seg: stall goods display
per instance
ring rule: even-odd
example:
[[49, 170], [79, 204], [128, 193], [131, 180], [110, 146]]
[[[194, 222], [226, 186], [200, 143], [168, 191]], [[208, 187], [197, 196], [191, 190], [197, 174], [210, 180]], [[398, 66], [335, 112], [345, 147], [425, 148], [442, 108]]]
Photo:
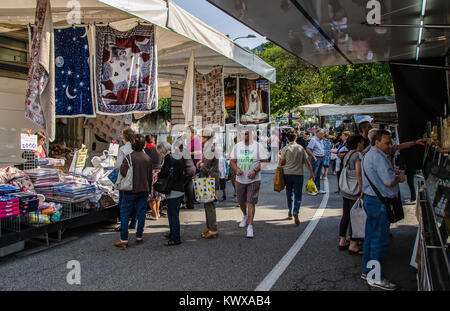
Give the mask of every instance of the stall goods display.
[[0, 169], [0, 184], [7, 184], [19, 188], [19, 191], [33, 191], [34, 189], [32, 182], [28, 176], [25, 172], [14, 167], [4, 167]]
[[16, 187], [9, 185], [3, 184], [5, 185], [0, 185], [0, 196], [8, 195], [8, 194], [20, 192], [20, 189]]
[[66, 184], [66, 185], [55, 187], [54, 192], [54, 199], [56, 200], [60, 199], [63, 200], [73, 200], [73, 201], [96, 195], [96, 188], [94, 185], [84, 184]]
[[14, 197], [8, 196], [2, 196], [4, 197], [0, 197], [0, 219], [7, 218], [19, 215], [19, 199]]
[[32, 212], [36, 212], [38, 209], [39, 204], [39, 200], [36, 194], [30, 193], [14, 193], [16, 194], [11, 194], [12, 197], [17, 197], [20, 201], [19, 208], [20, 214], [26, 214]]
[[62, 205], [51, 202], [49, 203], [41, 203], [38, 208], [38, 212], [32, 212], [27, 214], [28, 223], [33, 224], [47, 224], [52, 222], [56, 222], [60, 220], [63, 211], [62, 209]]

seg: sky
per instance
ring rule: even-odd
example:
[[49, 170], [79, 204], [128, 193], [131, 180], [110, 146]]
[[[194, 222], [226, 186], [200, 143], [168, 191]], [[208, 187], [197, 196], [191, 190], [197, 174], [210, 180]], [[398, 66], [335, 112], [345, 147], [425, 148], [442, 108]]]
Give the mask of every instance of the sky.
[[192, 15], [219, 31], [226, 35], [229, 35], [231, 39], [252, 34], [256, 36], [256, 38], [236, 39], [236, 43], [244, 47], [248, 47], [252, 49], [267, 41], [266, 39], [244, 25], [235, 19], [214, 6], [205, 0], [172, 0], [178, 5]]

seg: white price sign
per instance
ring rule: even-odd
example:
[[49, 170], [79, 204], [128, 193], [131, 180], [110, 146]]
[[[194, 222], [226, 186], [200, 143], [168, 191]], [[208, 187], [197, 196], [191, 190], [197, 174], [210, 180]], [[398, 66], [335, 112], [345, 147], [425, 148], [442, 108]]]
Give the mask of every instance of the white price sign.
[[108, 155], [117, 157], [118, 156], [119, 148], [119, 144], [117, 143], [111, 143], [109, 146]]
[[24, 150], [32, 150], [36, 151], [38, 147], [37, 142], [37, 135], [32, 135], [21, 133], [21, 149]]

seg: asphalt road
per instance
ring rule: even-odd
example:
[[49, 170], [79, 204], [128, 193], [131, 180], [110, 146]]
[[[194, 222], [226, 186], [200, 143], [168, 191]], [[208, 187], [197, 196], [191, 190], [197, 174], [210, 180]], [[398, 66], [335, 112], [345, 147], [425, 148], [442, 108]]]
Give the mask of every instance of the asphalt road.
[[[205, 228], [205, 217], [202, 205], [197, 205], [194, 210], [182, 209], [180, 213], [182, 244], [174, 247], [164, 247], [162, 234], [168, 230], [168, 218], [161, 218], [157, 221], [146, 221], [143, 245], [134, 245], [134, 230], [130, 231], [130, 247], [124, 251], [112, 246], [119, 238], [119, 234], [110, 230], [116, 225], [107, 223], [97, 224], [65, 233], [64, 238], [79, 237], [71, 242], [37, 253], [23, 257], [15, 255], [0, 259], [0, 290], [159, 290], [226, 291], [255, 290], [293, 245], [308, 225], [322, 200], [323, 196], [311, 196], [304, 193], [300, 214], [301, 225], [296, 227], [293, 221], [286, 220], [287, 212], [285, 192], [277, 193], [273, 191], [273, 174], [264, 174], [254, 225], [255, 235], [253, 239], [246, 239], [246, 230], [238, 227], [242, 214], [229, 195], [227, 203], [218, 203], [217, 214], [219, 238], [206, 241], [199, 236]], [[325, 210], [316, 227], [287, 268], [276, 281], [271, 289], [276, 291], [343, 290], [361, 291], [374, 290], [359, 278], [362, 266], [360, 256], [351, 255], [346, 251], [338, 251], [338, 227], [341, 215], [342, 198], [336, 194], [336, 177], [331, 175], [328, 179], [329, 187], [329, 197]], [[392, 237], [385, 269], [386, 277], [399, 285], [401, 290], [416, 290], [416, 271], [409, 264], [417, 230], [414, 206], [405, 206], [406, 219], [392, 226]], [[67, 263], [75, 259], [81, 263], [81, 285], [69, 285], [66, 280], [68, 272]], [[402, 185], [402, 192], [408, 194], [407, 185]], [[228, 193], [233, 194], [232, 186], [228, 183]]]

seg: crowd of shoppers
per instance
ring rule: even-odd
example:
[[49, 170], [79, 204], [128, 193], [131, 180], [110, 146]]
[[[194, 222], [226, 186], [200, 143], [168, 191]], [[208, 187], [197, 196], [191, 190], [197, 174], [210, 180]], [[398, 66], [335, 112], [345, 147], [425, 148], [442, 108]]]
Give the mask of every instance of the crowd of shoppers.
[[[332, 136], [324, 129], [316, 128], [314, 137], [307, 142], [305, 132], [292, 129], [283, 132], [283, 138], [279, 141], [283, 146], [276, 155], [279, 166], [283, 167], [289, 220], [294, 219], [295, 226], [300, 224], [299, 214], [301, 205], [305, 165], [317, 188], [319, 193], [325, 193], [321, 186], [321, 178], [327, 179], [328, 169], [331, 165], [331, 173], [337, 172], [339, 194], [342, 198], [342, 215], [339, 225], [339, 250], [347, 250], [351, 254], [362, 256], [362, 277], [369, 285], [387, 290], [393, 290], [398, 287], [384, 277], [384, 268], [390, 235], [389, 224], [386, 214], [386, 207], [377, 192], [381, 193], [382, 197], [391, 199], [400, 197], [398, 184], [405, 181], [405, 173], [395, 168], [395, 159], [402, 150], [424, 144], [422, 139], [401, 144], [393, 144], [390, 131], [373, 128], [369, 122], [362, 122], [358, 127], [360, 134], [352, 134], [347, 131]], [[186, 148], [190, 157], [173, 157], [175, 143], [162, 142], [156, 145], [156, 137], [151, 135], [144, 137], [127, 128], [122, 135], [124, 145], [120, 148], [116, 167], [122, 176], [126, 176], [129, 169], [133, 168], [133, 191], [121, 191], [119, 196], [120, 212], [120, 240], [114, 245], [125, 249], [128, 245], [128, 229], [137, 226], [135, 243], [142, 244], [146, 209], [148, 205], [151, 212], [150, 220], [160, 218], [160, 202], [165, 199], [170, 232], [164, 235], [167, 239], [165, 246], [181, 245], [179, 211], [185, 196], [187, 205], [194, 204], [194, 193], [192, 179], [195, 175], [215, 179], [215, 200], [204, 204], [206, 229], [200, 234], [203, 239], [218, 238], [216, 207], [221, 189], [222, 201], [226, 201], [226, 181], [231, 179], [238, 203], [243, 215], [238, 227], [247, 228], [246, 238], [254, 238], [254, 220], [261, 184], [261, 171], [275, 149], [269, 154], [267, 146], [280, 138], [273, 132], [269, 140], [247, 129], [240, 132], [240, 140], [235, 137], [233, 150], [227, 156], [214, 141], [214, 130], [204, 129], [199, 137], [191, 127]], [[357, 200], [361, 200], [367, 216], [364, 240], [353, 238], [350, 213]], [[170, 192], [166, 195], [156, 192], [153, 186], [157, 180], [170, 179]], [[374, 259], [380, 263], [379, 280], [367, 278], [371, 268], [366, 264]], [[410, 202], [415, 198], [415, 189], [409, 179], [411, 193]]]

